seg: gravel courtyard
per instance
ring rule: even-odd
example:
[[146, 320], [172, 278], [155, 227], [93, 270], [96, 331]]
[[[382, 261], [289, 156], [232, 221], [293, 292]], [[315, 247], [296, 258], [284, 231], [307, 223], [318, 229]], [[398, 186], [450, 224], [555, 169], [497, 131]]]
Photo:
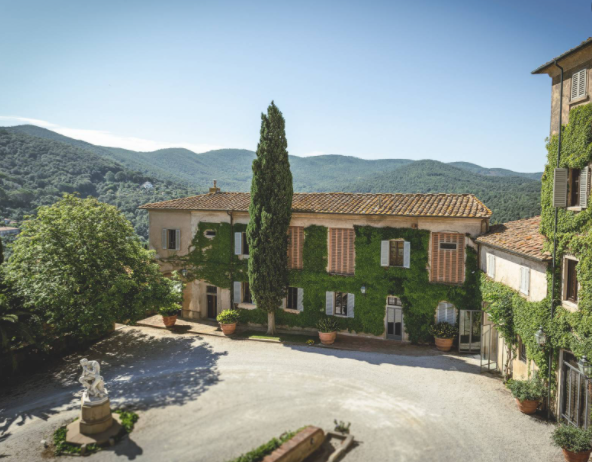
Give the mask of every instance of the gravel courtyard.
[[129, 440], [91, 456], [89, 460], [209, 461], [225, 462], [283, 432], [311, 424], [332, 430], [334, 419], [351, 422], [351, 430], [359, 444], [346, 457], [346, 461], [562, 461], [561, 452], [548, 443], [552, 427], [540, 420], [519, 413], [511, 396], [498, 379], [479, 373], [478, 359], [437, 353], [429, 348], [402, 348], [400, 355], [350, 351], [181, 334], [158, 329], [124, 327], [82, 355], [72, 355], [50, 371], [29, 377], [18, 387], [0, 389], [0, 459], [11, 461], [48, 460], [39, 441], [50, 438], [54, 430], [78, 415], [80, 389], [78, 360], [83, 356], [100, 361], [113, 406], [127, 404], [141, 415]]

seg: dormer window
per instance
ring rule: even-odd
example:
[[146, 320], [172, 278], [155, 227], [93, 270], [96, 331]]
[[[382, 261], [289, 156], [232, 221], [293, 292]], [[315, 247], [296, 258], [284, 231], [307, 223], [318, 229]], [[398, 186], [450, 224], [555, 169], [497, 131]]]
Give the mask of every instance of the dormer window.
[[586, 95], [586, 91], [587, 81], [586, 77], [587, 71], [586, 69], [582, 69], [572, 75], [571, 92], [571, 100], [574, 100], [582, 98]]

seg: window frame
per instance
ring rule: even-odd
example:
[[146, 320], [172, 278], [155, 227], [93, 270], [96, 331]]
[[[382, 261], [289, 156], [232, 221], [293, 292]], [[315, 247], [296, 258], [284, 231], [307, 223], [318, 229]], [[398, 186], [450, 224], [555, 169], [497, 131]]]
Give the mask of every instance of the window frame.
[[247, 234], [246, 232], [241, 232], [241, 255], [244, 256], [249, 256], [250, 254], [250, 248], [248, 243]]
[[[241, 303], [244, 303], [254, 305], [249, 283], [248, 281], [244, 281], [242, 282], [241, 283]], [[248, 298], [247, 300], [247, 296], [248, 294]]]
[[[286, 309], [294, 310], [298, 310], [298, 288], [289, 286], [287, 289], [286, 294]], [[293, 302], [293, 306], [291, 306], [291, 302]]]
[[[405, 241], [401, 239], [393, 239], [389, 241], [389, 267], [404, 267], [405, 261]], [[394, 263], [393, 261], [393, 245], [395, 245], [395, 251], [396, 255]]]
[[522, 363], [527, 363], [528, 360], [526, 346], [523, 342], [521, 338], [519, 338], [518, 357], [519, 361], [524, 362]]
[[[204, 231], [204, 237], [211, 239], [215, 238], [217, 234], [216, 230], [210, 229], [208, 229]], [[208, 233], [213, 233], [212, 235], [208, 235]]]
[[580, 199], [581, 187], [580, 189], [581, 181], [581, 169], [569, 168], [568, 185], [568, 194], [569, 203], [568, 207], [580, 207]]
[[[457, 251], [458, 249], [458, 244], [456, 243], [440, 242], [439, 245], [439, 250], [450, 251]], [[445, 247], [447, 246], [454, 246], [452, 247]]]
[[578, 301], [578, 288], [579, 283], [577, 275], [577, 264], [580, 263], [576, 260], [571, 258], [565, 258], [564, 261], [565, 268], [564, 279], [565, 290], [564, 291], [564, 301], [566, 301], [577, 305]]
[[[348, 317], [348, 293], [344, 292], [340, 292], [336, 291], [334, 294], [333, 315], [341, 317]], [[338, 293], [341, 300], [339, 301], [342, 302], [338, 305]], [[338, 313], [338, 306], [339, 306], [341, 312]]]

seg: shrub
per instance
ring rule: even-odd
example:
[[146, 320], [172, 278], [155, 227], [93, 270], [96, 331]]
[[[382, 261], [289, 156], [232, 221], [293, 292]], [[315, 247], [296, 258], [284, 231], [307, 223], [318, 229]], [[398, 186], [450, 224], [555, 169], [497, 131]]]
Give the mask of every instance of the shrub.
[[551, 437], [553, 445], [572, 452], [580, 452], [592, 450], [592, 429], [586, 429], [575, 427], [570, 425], [562, 424], [555, 429]]
[[224, 310], [216, 317], [217, 321], [221, 324], [233, 324], [238, 322], [239, 320], [240, 314], [238, 311], [234, 310]]
[[430, 333], [436, 338], [448, 339], [456, 337], [458, 333], [458, 328], [455, 326], [446, 322], [440, 322], [430, 327]]
[[172, 316], [179, 315], [181, 311], [180, 306], [177, 304], [173, 304], [165, 306], [159, 308], [158, 311], [162, 316]]
[[545, 387], [542, 381], [539, 377], [534, 377], [528, 380], [512, 380], [508, 381], [507, 386], [511, 391], [513, 396], [521, 402], [527, 400], [531, 400], [535, 401], [540, 400], [543, 396], [545, 391]]
[[317, 328], [320, 332], [325, 333], [329, 333], [338, 331], [339, 329], [337, 322], [334, 319], [330, 318], [322, 318], [317, 324]]

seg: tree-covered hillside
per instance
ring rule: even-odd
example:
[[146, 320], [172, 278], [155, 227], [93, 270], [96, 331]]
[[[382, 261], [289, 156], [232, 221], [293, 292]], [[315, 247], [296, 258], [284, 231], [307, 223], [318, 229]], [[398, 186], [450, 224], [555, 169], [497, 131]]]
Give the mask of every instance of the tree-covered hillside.
[[[146, 238], [148, 234], [147, 212], [136, 208], [142, 204], [153, 201], [165, 200], [197, 193], [197, 189], [188, 190], [181, 185], [165, 181], [161, 181], [126, 168], [112, 160], [103, 158], [84, 148], [61, 142], [36, 137], [0, 128], [0, 218], [9, 218], [19, 221], [26, 215], [34, 214], [37, 206], [54, 204], [65, 193], [77, 192], [81, 197], [93, 196], [104, 202], [115, 205], [121, 210], [132, 223], [137, 233]], [[153, 184], [153, 189], [146, 189], [141, 186], [147, 181]]]
[[346, 186], [344, 190], [353, 192], [427, 193], [473, 193], [493, 211], [492, 222], [504, 222], [523, 218], [527, 218], [540, 214], [540, 196], [541, 182], [515, 176], [489, 176], [474, 174], [469, 174], [464, 170], [437, 161], [426, 160], [415, 162], [393, 171], [380, 174]]

